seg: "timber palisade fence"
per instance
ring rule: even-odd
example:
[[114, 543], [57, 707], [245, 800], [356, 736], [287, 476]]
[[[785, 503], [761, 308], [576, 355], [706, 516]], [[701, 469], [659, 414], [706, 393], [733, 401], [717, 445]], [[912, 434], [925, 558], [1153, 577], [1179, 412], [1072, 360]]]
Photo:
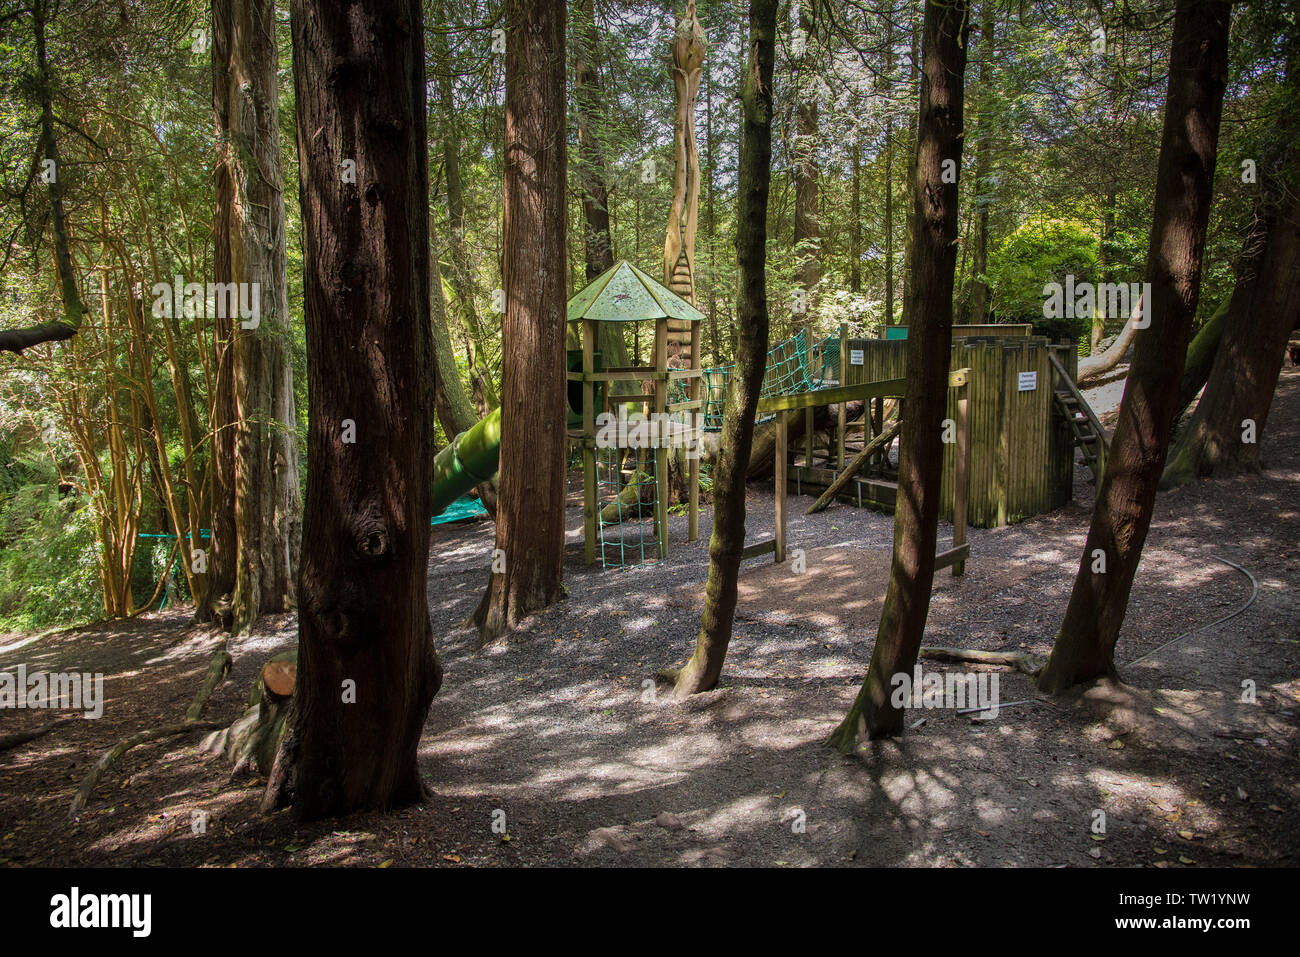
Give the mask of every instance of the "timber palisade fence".
[[[1055, 344], [1044, 337], [1015, 335], [962, 337], [952, 343], [951, 369], [970, 369], [969, 389], [971, 442], [969, 453], [968, 521], [978, 528], [998, 527], [1060, 508], [1072, 499], [1075, 438], [1069, 422], [1055, 408], [1053, 390], [1064, 387], [1049, 357], [1054, 355], [1073, 381], [1077, 373], [1077, 346]], [[855, 384], [905, 377], [906, 339], [850, 339], [846, 341], [845, 384]], [[955, 442], [945, 445], [941, 506], [943, 519], [952, 521], [953, 507]], [[947, 416], [957, 420], [956, 396], [950, 392]], [[961, 336], [963, 326], [953, 330]]]

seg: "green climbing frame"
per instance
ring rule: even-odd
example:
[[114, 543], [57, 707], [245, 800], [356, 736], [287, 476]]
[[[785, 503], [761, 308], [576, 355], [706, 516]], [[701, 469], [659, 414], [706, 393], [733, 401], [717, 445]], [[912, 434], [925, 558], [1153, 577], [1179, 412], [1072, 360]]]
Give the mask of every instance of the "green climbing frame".
[[[829, 337], [809, 345], [808, 330], [802, 329], [793, 337], [777, 344], [769, 350], [760, 398], [814, 391], [831, 382], [838, 382], [840, 346], [839, 336]], [[727, 391], [734, 364], [702, 369], [707, 393], [704, 415], [704, 430], [720, 431]], [[757, 421], [767, 421], [772, 416], [764, 416]]]
[[638, 456], [635, 451], [621, 448], [597, 448], [596, 452], [597, 462], [597, 500], [601, 511], [598, 518], [600, 559], [603, 568], [624, 568], [661, 560], [654, 516], [658, 513], [659, 476], [656, 455]]

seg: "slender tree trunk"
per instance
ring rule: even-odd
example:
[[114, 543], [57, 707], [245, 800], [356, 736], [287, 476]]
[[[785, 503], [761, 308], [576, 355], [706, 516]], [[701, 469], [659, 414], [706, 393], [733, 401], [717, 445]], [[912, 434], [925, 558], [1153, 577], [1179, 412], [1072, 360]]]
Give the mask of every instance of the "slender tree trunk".
[[851, 199], [850, 222], [850, 291], [856, 294], [861, 292], [861, 242], [862, 238], [861, 221], [861, 141], [859, 136], [855, 135], [851, 152]]
[[[430, 299], [430, 319], [437, 371], [435, 400], [438, 420], [448, 440], [472, 427], [479, 419], [460, 378], [448, 324], [447, 309], [436, 257], [432, 267]], [[436, 226], [431, 217], [429, 226], [432, 248], [437, 250]]]
[[[1098, 256], [1098, 273], [1102, 282], [1109, 282], [1109, 249], [1115, 226], [1115, 212], [1116, 186], [1113, 178], [1108, 185], [1104, 199], [1103, 227]], [[1102, 309], [1095, 312], [1092, 324], [1090, 339], [1090, 355], [1095, 353], [1101, 340], [1105, 335], [1106, 317]]]
[[[447, 271], [447, 278], [467, 331], [473, 341], [473, 348], [467, 350], [471, 381], [482, 415], [499, 404], [491, 370], [487, 364], [485, 345], [487, 338], [477, 301], [479, 290], [475, 275], [476, 266], [466, 243], [467, 215], [459, 160], [460, 148], [460, 127], [452, 80], [453, 65], [442, 30], [434, 30], [432, 44], [433, 58], [439, 72], [437, 83], [442, 136], [442, 147], [448, 204], [450, 260]], [[444, 6], [441, 0], [435, 0], [433, 13], [439, 27], [445, 26]]]
[[712, 116], [711, 60], [706, 57], [702, 85], [705, 97], [706, 169], [703, 174], [706, 191], [706, 214], [709, 267], [708, 276], [708, 321], [710, 348], [713, 365], [718, 365], [722, 363], [720, 343], [717, 290], [719, 282], [717, 266], [717, 222], [715, 200], [714, 138]]
[[[913, 283], [913, 264], [915, 237], [913, 232], [914, 222], [911, 216], [905, 219], [906, 232], [904, 244], [903, 282], [902, 297], [904, 314], [901, 319], [902, 324], [910, 323], [911, 319], [907, 311], [911, 304], [911, 290]], [[917, 176], [915, 147], [917, 142], [919, 118], [919, 113], [915, 121], [909, 123], [907, 134], [907, 155], [909, 159], [907, 170], [906, 193], [907, 197], [914, 197], [916, 193]], [[918, 48], [918, 33], [914, 23], [911, 32], [911, 45], [909, 90], [916, 84], [920, 59]]]
[[982, 324], [986, 322], [988, 303], [988, 287], [983, 277], [987, 270], [987, 253], [990, 198], [984, 195], [991, 170], [991, 155], [994, 142], [991, 125], [993, 83], [992, 66], [996, 24], [994, 3], [990, 0], [984, 0], [980, 36], [981, 49], [979, 67], [979, 141], [976, 155], [973, 196], [977, 207], [976, 212], [971, 306], [969, 323]]
[[675, 694], [678, 699], [715, 687], [722, 669], [733, 626], [738, 590], [737, 578], [745, 539], [745, 483], [754, 429], [754, 419], [766, 362], [769, 322], [765, 278], [768, 200], [771, 162], [772, 81], [778, 0], [749, 0], [749, 57], [742, 88], [743, 117], [740, 149], [736, 246], [739, 272], [739, 342], [724, 415], [722, 439], [714, 474], [714, 527], [710, 543], [710, 563], [703, 614], [694, 653], [676, 680]]
[[[292, 0], [291, 17], [304, 236], [306, 329], [309, 356], [309, 466], [300, 586], [298, 679], [287, 730], [269, 778], [263, 807], [291, 800], [298, 816], [308, 819], [410, 804], [424, 797], [416, 750], [430, 704], [442, 681], [426, 605], [431, 493], [427, 478], [433, 450], [435, 364], [429, 321], [428, 179], [422, 8], [418, 0], [372, 0], [339, 5], [332, 0]], [[340, 181], [344, 160], [355, 161], [355, 184]]]
[[[1238, 277], [1222, 339], [1214, 359], [1204, 393], [1191, 420], [1171, 454], [1163, 481], [1165, 486], [1185, 483], [1196, 477], [1221, 477], [1242, 470], [1258, 471], [1262, 466], [1261, 442], [1291, 330], [1300, 325], [1300, 176], [1293, 173], [1290, 182], [1277, 190], [1271, 202], [1262, 209], [1247, 241], [1247, 258], [1254, 247], [1260, 251]], [[1238, 291], [1246, 287], [1239, 306]]]
[[891, 574], [868, 675], [850, 710], [829, 741], [845, 754], [853, 752], [860, 737], [877, 738], [902, 732], [904, 712], [889, 700], [893, 675], [910, 674], [917, 659], [928, 614], [934, 572], [943, 452], [942, 434], [947, 405], [958, 212], [958, 176], [945, 176], [945, 168], [961, 170], [964, 90], [970, 0], [926, 0], [925, 15], [913, 217], [914, 252], [906, 362], [908, 394], [902, 408], [898, 492]]
[[[797, 84], [795, 158], [795, 203], [793, 240], [800, 259], [799, 276], [801, 284], [811, 294], [821, 277], [819, 208], [818, 204], [819, 172], [817, 153], [817, 141], [819, 126], [819, 112], [815, 85], [812, 81], [815, 69], [813, 52], [817, 34], [815, 0], [804, 0], [798, 6], [798, 25], [804, 36], [805, 50], [798, 72], [800, 80]], [[806, 318], [811, 322], [813, 313], [809, 308]]]
[[1140, 332], [1080, 567], [1061, 629], [1038, 687], [1051, 694], [1099, 677], [1117, 677], [1113, 656], [1150, 521], [1157, 487], [1165, 461], [1184, 361], [1199, 296], [1203, 251], [1210, 208], [1227, 63], [1231, 0], [1179, 0], [1175, 14], [1164, 127], [1158, 165], [1153, 221], [1148, 254], [1147, 279], [1150, 296], [1150, 327]]
[[507, 4], [505, 185], [504, 190], [505, 297], [501, 445], [496, 546], [505, 553], [505, 571], [494, 573], [475, 616], [482, 638], [489, 641], [562, 597], [565, 507], [567, 403], [565, 381], [566, 307], [565, 266], [566, 259], [565, 58], [566, 5], [560, 0], [510, 0]]
[[222, 567], [221, 576], [234, 587], [231, 602], [232, 629], [245, 631], [261, 613], [287, 611], [295, 606], [295, 563], [302, 535], [296, 421], [291, 363], [283, 189], [280, 163], [275, 5], [271, 0], [217, 0], [213, 4], [213, 85], [219, 149], [219, 220], [216, 283], [234, 283], [254, 291], [232, 298], [256, 303], [255, 317], [231, 316], [230, 302], [216, 304], [228, 335], [223, 363], [230, 371], [220, 382], [230, 393], [219, 397], [218, 407], [231, 417], [219, 419], [218, 428], [231, 434], [221, 449], [234, 455], [223, 472], [229, 494], [214, 500], [214, 510], [227, 511], [220, 524], [235, 536], [220, 542], [222, 563], [233, 561], [233, 570]]
[[[883, 150], [885, 163], [884, 182], [884, 301], [885, 305], [884, 324], [889, 325], [895, 322], [894, 271], [894, 221], [893, 198], [894, 123], [892, 97], [894, 82], [895, 59], [894, 9], [893, 0], [890, 0], [886, 30], [886, 67], [883, 81], [888, 113], [886, 121]], [[883, 403], [876, 401], [876, 421]]]
[[894, 143], [893, 118], [889, 117], [886, 123], [885, 145], [884, 230], [885, 261], [884, 300], [885, 304], [884, 321], [885, 325], [893, 324], [895, 320], [894, 277], [894, 225], [893, 202], [893, 159]]
[[[460, 377], [448, 316], [448, 306], [444, 293], [441, 271], [442, 245], [435, 216], [430, 215], [429, 224], [430, 243], [433, 253], [430, 300], [430, 313], [437, 368], [435, 395], [438, 419], [448, 440], [472, 427], [479, 418]], [[443, 3], [434, 3], [433, 46], [433, 69], [439, 73], [438, 88], [450, 88], [449, 74], [452, 68], [441, 32], [450, 28], [445, 20]], [[430, 97], [428, 103], [427, 122], [430, 129], [453, 122], [453, 118], [444, 113], [442, 99]], [[450, 137], [445, 130], [439, 130], [439, 142], [445, 158]], [[460, 177], [452, 148], [452, 159], [447, 168], [447, 177]], [[455, 269], [456, 250], [449, 238], [447, 254]]]

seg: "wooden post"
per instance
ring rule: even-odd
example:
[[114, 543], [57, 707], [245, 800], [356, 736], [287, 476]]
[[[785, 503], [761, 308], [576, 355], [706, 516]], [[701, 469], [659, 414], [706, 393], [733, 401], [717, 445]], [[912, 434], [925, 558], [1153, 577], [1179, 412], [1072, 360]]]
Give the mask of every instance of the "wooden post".
[[595, 560], [597, 533], [597, 524], [600, 519], [597, 492], [594, 399], [594, 383], [591, 377], [594, 373], [594, 345], [597, 334], [595, 320], [585, 319], [582, 325], [583, 416], [582, 436], [581, 440], [584, 472], [584, 562], [591, 565]]
[[[691, 408], [688, 413], [688, 420], [695, 445], [692, 451], [693, 457], [689, 458], [689, 468], [688, 541], [693, 542], [699, 539], [699, 516], [700, 442], [701, 436], [697, 427], [702, 424], [702, 409]], [[691, 322], [690, 368], [698, 372], [702, 367], [700, 353], [700, 345], [701, 335], [700, 322]], [[701, 398], [702, 377], [698, 375], [688, 380], [687, 396], [693, 403]]]
[[[838, 432], [837, 471], [842, 472], [845, 464], [845, 457], [846, 418], [847, 402], [840, 402], [838, 411], [837, 434]], [[841, 323], [839, 333], [839, 385], [847, 385], [847, 364], [848, 358], [846, 350], [847, 342], [847, 323]]]
[[[667, 511], [667, 493], [670, 487], [668, 448], [660, 430], [656, 451], [656, 497], [655, 522], [660, 560], [668, 559]], [[661, 318], [656, 321], [654, 349], [655, 386], [654, 391], [654, 405], [655, 419], [662, 431], [667, 401], [667, 356], [669, 329], [668, 318]]]
[[[953, 516], [953, 549], [958, 548], [967, 542], [967, 526], [969, 471], [970, 429], [968, 395], [970, 388], [969, 377], [967, 383], [960, 387], [957, 402], [957, 444], [954, 465]], [[954, 562], [952, 572], [954, 577], [964, 575], [965, 560]]]
[[775, 475], [775, 562], [785, 562], [786, 552], [786, 507], [787, 491], [788, 411], [782, 410], [777, 412], [775, 459], [774, 467]]

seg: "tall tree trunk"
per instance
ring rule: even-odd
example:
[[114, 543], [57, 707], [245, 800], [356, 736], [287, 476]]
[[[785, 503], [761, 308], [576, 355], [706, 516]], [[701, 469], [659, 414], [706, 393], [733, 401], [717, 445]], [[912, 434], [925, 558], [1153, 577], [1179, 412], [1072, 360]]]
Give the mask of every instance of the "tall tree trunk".
[[928, 612], [934, 573], [943, 453], [942, 424], [947, 407], [958, 208], [958, 182], [944, 169], [960, 170], [962, 154], [963, 99], [970, 0], [926, 0], [925, 15], [913, 216], [913, 267], [906, 360], [907, 398], [902, 407], [898, 492], [891, 574], [868, 675], [848, 713], [829, 741], [845, 754], [854, 751], [861, 736], [877, 738], [902, 732], [904, 712], [890, 701], [891, 677], [911, 673], [919, 652]]
[[706, 215], [709, 264], [708, 277], [708, 327], [712, 364], [716, 366], [722, 363], [718, 312], [717, 227], [715, 200], [714, 138], [712, 116], [711, 61], [706, 58], [702, 86], [705, 92], [706, 142], [706, 171], [703, 176], [706, 189]]
[[222, 561], [234, 564], [220, 573], [227, 584], [233, 580], [231, 623], [234, 631], [246, 630], [261, 613], [287, 611], [295, 606], [295, 562], [302, 534], [296, 423], [290, 343], [283, 185], [280, 163], [275, 5], [273, 0], [215, 0], [213, 7], [213, 87], [219, 151], [216, 283], [232, 283], [255, 290], [247, 297], [241, 293], [237, 300], [257, 302], [255, 318], [225, 314], [224, 327], [228, 334], [223, 364], [230, 370], [220, 383], [229, 393], [218, 397], [218, 408], [231, 417], [219, 419], [216, 427], [231, 436], [220, 448], [234, 456], [223, 467], [226, 495], [214, 499], [214, 511], [229, 511], [219, 524], [235, 537], [218, 542]]
[[[885, 41], [886, 49], [886, 67], [883, 80], [887, 112], [883, 149], [885, 162], [884, 183], [884, 222], [883, 226], [884, 242], [884, 324], [889, 325], [895, 322], [894, 309], [895, 304], [894, 289], [894, 225], [893, 192], [894, 125], [892, 97], [895, 63], [894, 4], [891, 0], [887, 16]], [[876, 420], [882, 403], [876, 402]]]
[[[460, 378], [448, 323], [447, 307], [436, 258], [432, 265], [430, 299], [430, 317], [437, 372], [435, 401], [438, 420], [448, 440], [472, 427], [479, 419]], [[431, 219], [429, 226], [432, 248], [437, 250], [436, 225]]]
[[1113, 656], [1152, 513], [1157, 487], [1165, 461], [1186, 351], [1199, 296], [1203, 252], [1210, 209], [1227, 60], [1231, 0], [1179, 0], [1175, 14], [1168, 89], [1147, 266], [1151, 326], [1140, 332], [1080, 567], [1061, 629], [1038, 687], [1051, 693], [1100, 677], [1117, 677]]
[[494, 573], [474, 618], [486, 641], [513, 628], [520, 620], [562, 598], [565, 507], [567, 402], [565, 380], [566, 308], [565, 265], [566, 260], [565, 57], [566, 6], [562, 0], [511, 0], [507, 3], [505, 184], [504, 189], [504, 289], [502, 419], [496, 546], [505, 553], [505, 571]]
[[[904, 325], [912, 320], [907, 312], [912, 301], [911, 290], [913, 283], [913, 263], [915, 240], [913, 229], [914, 221], [912, 217], [906, 217], [905, 226], [902, 302], [904, 312], [901, 321]], [[913, 198], [916, 193], [917, 176], [916, 159], [916, 146], [918, 134], [919, 112], [915, 121], [909, 123], [907, 133], [907, 151], [908, 161], [906, 187], [906, 195]], [[909, 89], [916, 84], [920, 59], [918, 48], [918, 32], [914, 23], [911, 32], [911, 44]], [[908, 9], [908, 5], [904, 4], [904, 10]]]
[[[1224, 332], [1203, 395], [1190, 422], [1173, 450], [1161, 484], [1168, 486], [1185, 483], [1196, 477], [1215, 477], [1262, 468], [1261, 443], [1290, 332], [1300, 324], [1300, 174], [1293, 166], [1289, 181], [1279, 185], [1259, 213], [1247, 241], [1246, 265], [1237, 280]], [[1250, 257], [1251, 249], [1259, 249], [1258, 256]]]
[[[409, 804], [424, 797], [416, 753], [428, 708], [442, 681], [426, 605], [431, 493], [427, 478], [433, 451], [435, 365], [429, 320], [428, 180], [422, 9], [418, 0], [293, 0], [290, 7], [304, 234], [306, 331], [309, 362], [309, 464], [300, 585], [298, 674], [289, 726], [269, 778], [263, 807], [291, 800], [296, 813], [306, 819]], [[355, 161], [356, 183], [340, 182], [343, 161]]]
[[861, 137], [855, 134], [851, 151], [851, 199], [850, 222], [850, 291], [856, 294], [861, 292], [861, 249], [862, 241], [861, 218]]
[[766, 231], [771, 159], [772, 82], [778, 0], [749, 0], [749, 56], [742, 89], [743, 118], [740, 149], [736, 246], [739, 273], [738, 324], [739, 341], [724, 414], [722, 439], [714, 474], [714, 526], [710, 544], [710, 563], [704, 608], [694, 653], [677, 678], [675, 694], [679, 699], [715, 687], [722, 669], [733, 626], [738, 590], [738, 574], [745, 537], [745, 484], [754, 429], [754, 420], [766, 362], [769, 322], [766, 292]]
[[[813, 51], [817, 35], [816, 0], [802, 0], [798, 6], [798, 25], [804, 37], [805, 49], [798, 71], [796, 114], [796, 136], [794, 148], [795, 172], [795, 204], [793, 241], [799, 257], [799, 281], [810, 294], [819, 282], [821, 274], [820, 255], [820, 229], [818, 200], [819, 172], [817, 149], [819, 114], [816, 86], [812, 81], [815, 69]], [[809, 308], [806, 318], [811, 322], [813, 313]]]
[[979, 67], [979, 115], [978, 119], [979, 139], [975, 161], [973, 197], [976, 207], [971, 308], [969, 322], [973, 324], [986, 323], [988, 303], [988, 286], [983, 277], [987, 270], [987, 253], [990, 198], [984, 195], [991, 170], [991, 156], [994, 140], [990, 127], [992, 108], [991, 103], [993, 87], [992, 64], [996, 25], [994, 3], [990, 0], [984, 0], [980, 36], [981, 49]]
[[894, 275], [894, 226], [893, 203], [893, 160], [894, 144], [893, 117], [888, 117], [886, 124], [885, 143], [884, 147], [885, 153], [884, 241], [885, 257], [884, 324], [889, 325], [895, 322]]
[[[1114, 177], [1107, 185], [1104, 201], [1103, 227], [1098, 254], [1098, 272], [1101, 282], [1110, 282], [1109, 270], [1110, 244], [1115, 230], [1115, 213], [1116, 187]], [[1094, 354], [1105, 335], [1106, 316], [1104, 310], [1098, 309], [1094, 315], [1091, 329], [1089, 355]]]
[[[448, 440], [472, 427], [479, 418], [460, 377], [448, 317], [448, 305], [444, 294], [441, 270], [442, 245], [435, 217], [431, 215], [429, 222], [430, 243], [433, 254], [430, 299], [430, 315], [437, 368], [435, 397], [438, 419]], [[446, 84], [449, 94], [451, 65], [442, 34], [450, 27], [445, 20], [443, 3], [434, 3], [433, 46], [432, 68], [439, 74], [438, 85], [440, 90]], [[455, 120], [445, 112], [441, 98], [429, 98], [427, 113], [430, 130]], [[450, 151], [453, 159], [447, 166], [447, 177], [459, 177], [454, 148]], [[452, 138], [444, 129], [438, 139], [445, 158], [448, 152], [448, 142]], [[455, 269], [456, 249], [448, 238], [448, 258]]]

